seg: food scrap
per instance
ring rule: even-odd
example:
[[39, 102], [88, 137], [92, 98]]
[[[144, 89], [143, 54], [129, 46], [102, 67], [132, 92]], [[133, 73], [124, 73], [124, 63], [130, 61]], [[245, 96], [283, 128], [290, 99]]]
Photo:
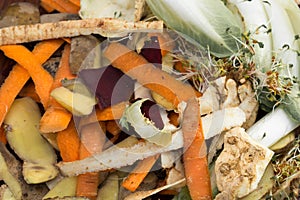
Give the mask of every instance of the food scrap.
[[257, 186], [262, 177], [264, 172], [274, 153], [267, 148], [262, 146], [249, 137], [246, 133], [244, 129], [236, 127], [232, 129], [225, 133], [224, 142], [224, 149], [216, 160], [215, 169], [217, 184], [219, 191], [221, 192], [220, 195], [224, 192], [230, 195], [230, 199], [240, 198], [245, 196], [254, 190]]
[[233, 0], [190, 0], [189, 4], [178, 0], [88, 0], [28, 0], [24, 2], [10, 0], [0, 4], [3, 10], [0, 14], [0, 63], [1, 67], [0, 106], [0, 200], [53, 199], [127, 200], [138, 199], [198, 200], [203, 199], [299, 199], [300, 187], [299, 77], [300, 59], [299, 26], [300, 16], [299, 2], [292, 0], [245, 1]]

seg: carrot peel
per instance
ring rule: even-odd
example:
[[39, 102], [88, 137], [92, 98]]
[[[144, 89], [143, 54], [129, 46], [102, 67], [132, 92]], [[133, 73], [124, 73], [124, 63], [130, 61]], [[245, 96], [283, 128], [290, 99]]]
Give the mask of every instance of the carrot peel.
[[132, 172], [126, 177], [122, 183], [122, 186], [128, 190], [132, 192], [133, 192], [137, 189], [149, 172], [155, 163], [159, 156], [157, 155], [153, 156], [150, 156], [139, 162]]
[[191, 98], [188, 102], [183, 115], [182, 129], [184, 141], [184, 147], [185, 151], [183, 157], [187, 185], [189, 189], [192, 199], [206, 199], [208, 200], [212, 198], [209, 169], [206, 155], [206, 149], [202, 127], [202, 125], [198, 100], [195, 98]]
[[[55, 132], [57, 132], [66, 129], [71, 119], [72, 115], [71, 113], [58, 103], [51, 97], [49, 97], [49, 100], [48, 107], [45, 112], [41, 119], [40, 124], [40, 131], [44, 133]], [[51, 90], [61, 86], [61, 83], [62, 79], [66, 78], [71, 79], [76, 77], [71, 73], [69, 64], [70, 46], [71, 45], [67, 44], [64, 49], [61, 60], [52, 85]]]
[[5, 46], [1, 46], [0, 49], [4, 52], [6, 56], [14, 60], [27, 70], [33, 80], [34, 81], [37, 93], [39, 96], [44, 107], [45, 108], [47, 108], [48, 102], [50, 95], [50, 90], [52, 86], [53, 82], [53, 79], [51, 75], [44, 69], [39, 61], [33, 53], [31, 52], [25, 47], [21, 45], [7, 45]]
[[[102, 123], [95, 122], [97, 123], [93, 123], [83, 126], [81, 129], [81, 143], [79, 153], [79, 159], [83, 159], [88, 157], [94, 154], [102, 152], [102, 149], [106, 138], [104, 132], [106, 131], [105, 128], [105, 123], [101, 122]], [[100, 181], [99, 176], [99, 172], [90, 172], [82, 174], [81, 173], [78, 177], [77, 182], [76, 196], [83, 196], [91, 198], [89, 199], [94, 199], [97, 195], [98, 189], [98, 185]]]
[[[24, 86], [27, 81], [29, 80], [30, 76], [27, 70], [22, 67], [21, 65], [17, 64], [13, 67], [13, 68], [9, 75], [5, 80], [0, 89], [0, 97], [1, 101], [0, 106], [0, 124], [2, 124], [5, 117], [8, 111], [14, 100], [18, 94]], [[63, 43], [63, 40], [57, 39], [53, 40], [51, 40], [43, 41], [37, 44], [33, 50], [32, 53], [34, 54], [41, 64], [45, 62]]]
[[201, 96], [200, 93], [193, 89], [191, 85], [185, 84], [180, 81], [176, 80], [173, 76], [157, 68], [152, 64], [148, 62], [145, 58], [139, 55], [125, 46], [119, 43], [111, 43], [107, 48], [103, 54], [111, 61], [113, 66], [119, 69], [134, 79], [135, 79], [144, 86], [164, 97], [168, 101], [173, 103], [176, 107], [182, 101], [186, 101], [191, 98]]

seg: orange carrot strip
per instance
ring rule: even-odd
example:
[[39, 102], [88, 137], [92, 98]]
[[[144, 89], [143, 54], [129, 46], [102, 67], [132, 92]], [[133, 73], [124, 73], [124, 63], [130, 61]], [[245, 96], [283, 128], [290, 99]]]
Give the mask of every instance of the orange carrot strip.
[[96, 112], [91, 113], [90, 115], [85, 117], [80, 121], [80, 125], [84, 125], [98, 121], [105, 121], [119, 119], [121, 118], [125, 109], [128, 104], [128, 102], [122, 102], [109, 107], [108, 107], [102, 110], [96, 108]]
[[[92, 155], [98, 153], [102, 152], [102, 149], [106, 139], [105, 134], [105, 125], [104, 123], [100, 123], [100, 125], [97, 121], [97, 123], [93, 123], [82, 127], [81, 134], [81, 142], [79, 156], [80, 159], [83, 159]], [[97, 172], [94, 172], [90, 173], [80, 174], [77, 179], [76, 197], [77, 196], [84, 196], [94, 200], [97, 195], [98, 189], [99, 182], [100, 184], [99, 173]]]
[[186, 108], [183, 115], [182, 129], [184, 141], [184, 149], [185, 151], [183, 157], [185, 172], [186, 179], [187, 183], [192, 199], [205, 199], [210, 200], [212, 198], [209, 169], [206, 155], [206, 149], [203, 132], [198, 100], [196, 98], [192, 98], [192, 99], [188, 101]]
[[40, 99], [37, 93], [36, 92], [35, 87], [33, 83], [31, 83], [29, 84], [22, 88], [22, 89], [18, 95], [21, 97], [30, 97], [35, 101], [40, 103]]
[[[2, 124], [5, 117], [9, 109], [17, 95], [21, 90], [30, 77], [28, 71], [18, 64], [16, 64], [11, 71], [5, 81], [2, 85], [0, 89], [0, 100], [1, 98], [0, 107], [0, 125]], [[55, 40], [51, 40], [43, 41], [37, 44], [32, 52], [34, 54], [41, 64], [45, 62], [58, 48], [62, 45], [63, 41], [59, 39]]]
[[80, 4], [80, 0], [69, 0], [70, 2], [79, 7], [82, 6]]
[[68, 12], [66, 8], [65, 8], [59, 4], [52, 0], [41, 0], [41, 4], [45, 5], [43, 6], [47, 5], [45, 6], [49, 8], [47, 9], [53, 8], [51, 9], [56, 10], [62, 13], [66, 13]]
[[61, 155], [63, 161], [68, 162], [74, 161], [79, 159], [79, 158], [80, 138], [76, 129], [74, 121], [72, 120], [69, 124], [67, 128], [67, 129], [64, 130], [57, 133], [57, 144], [60, 151], [60, 155]]
[[102, 110], [97, 109], [96, 112], [97, 119], [100, 121], [112, 120], [116, 119], [120, 119], [122, 116], [125, 109], [128, 104], [128, 102], [123, 102], [116, 104], [110, 107], [106, 108]]
[[71, 120], [72, 116], [72, 114], [62, 107], [59, 107], [59, 103], [58, 106], [54, 106], [48, 107], [46, 111], [43, 115], [40, 121], [40, 132], [43, 133], [52, 133], [64, 130], [65, 129], [66, 129]]
[[[57, 132], [66, 129], [71, 119], [72, 115], [70, 112], [65, 109], [65, 108], [55, 101], [55, 99], [51, 97], [49, 97], [49, 103], [48, 107], [45, 112], [40, 121], [40, 131], [43, 133]], [[61, 86], [61, 81], [65, 78], [72, 79], [76, 77], [71, 73], [69, 63], [70, 50], [70, 46], [71, 45], [67, 44], [64, 49], [60, 63], [57, 72], [56, 72], [53, 84], [51, 90]]]
[[132, 192], [133, 192], [137, 189], [149, 172], [157, 160], [159, 156], [157, 155], [149, 157], [148, 157], [143, 160], [141, 160], [129, 175], [123, 180], [122, 185], [123, 187]]
[[67, 13], [78, 14], [80, 7], [67, 0], [42, 0], [42, 2], [58, 11], [63, 13]]
[[157, 68], [152, 64], [147, 62], [147, 60], [125, 46], [119, 43], [111, 43], [107, 48], [104, 54], [112, 63], [113, 66], [119, 69], [131, 77], [135, 79], [144, 86], [164, 97], [168, 101], [173, 103], [176, 107], [181, 101], [186, 101], [192, 97], [201, 96], [201, 94], [193, 89], [193, 87], [189, 85], [177, 80], [169, 74]]
[[73, 79], [77, 77], [71, 73], [69, 62], [70, 58], [70, 54], [71, 48], [69, 44], [66, 44], [64, 48], [62, 56], [60, 62], [59, 66], [55, 75], [55, 79], [54, 80], [52, 89], [54, 89], [58, 87], [62, 86], [61, 81], [66, 78], [69, 79]]
[[5, 130], [3, 126], [0, 126], [0, 142], [3, 142], [1, 143], [6, 144], [7, 142], [6, 134]]
[[64, 7], [64, 8], [68, 13], [77, 14], [78, 14], [79, 10], [80, 10], [80, 6], [78, 6], [74, 4], [68, 0], [51, 0], [58, 4], [62, 7]]
[[49, 13], [53, 12], [55, 9], [48, 4], [48, 3], [41, 1], [40, 4], [41, 7], [43, 8]]
[[21, 45], [7, 45], [5, 46], [1, 46], [0, 49], [4, 52], [6, 56], [14, 60], [26, 69], [30, 75], [33, 80], [34, 81], [37, 93], [39, 96], [44, 107], [45, 108], [47, 108], [51, 87], [53, 83], [53, 79], [51, 75], [44, 69], [39, 61], [33, 53], [31, 52], [25, 47]]

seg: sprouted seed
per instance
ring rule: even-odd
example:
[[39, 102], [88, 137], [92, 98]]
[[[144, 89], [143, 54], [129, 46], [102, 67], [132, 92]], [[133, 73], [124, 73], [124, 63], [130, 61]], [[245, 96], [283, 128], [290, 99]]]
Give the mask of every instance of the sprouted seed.
[[274, 180], [275, 178], [276, 183], [273, 189], [276, 190], [280, 187], [282, 183], [283, 183], [294, 176], [294, 175], [300, 171], [300, 135], [298, 135], [293, 143], [292, 147], [287, 151], [280, 154], [275, 155], [273, 160], [272, 162], [275, 174]]

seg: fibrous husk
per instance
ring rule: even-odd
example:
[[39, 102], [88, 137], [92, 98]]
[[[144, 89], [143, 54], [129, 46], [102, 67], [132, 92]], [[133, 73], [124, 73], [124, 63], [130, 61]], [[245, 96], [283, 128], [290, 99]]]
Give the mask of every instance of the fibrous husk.
[[98, 18], [96, 19], [87, 19], [79, 20], [63, 21], [51, 23], [41, 23], [29, 25], [23, 25], [7, 27], [0, 29], [0, 45], [15, 44], [58, 38], [73, 37], [81, 35], [85, 35], [98, 34], [104, 37], [118, 37], [126, 35], [130, 32], [142, 31], [157, 32], [161, 32], [163, 28], [163, 21], [157, 21], [147, 22], [143, 21], [135, 22], [128, 22], [124, 20], [111, 18]]

